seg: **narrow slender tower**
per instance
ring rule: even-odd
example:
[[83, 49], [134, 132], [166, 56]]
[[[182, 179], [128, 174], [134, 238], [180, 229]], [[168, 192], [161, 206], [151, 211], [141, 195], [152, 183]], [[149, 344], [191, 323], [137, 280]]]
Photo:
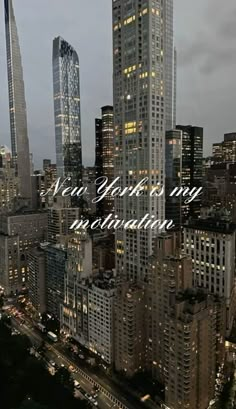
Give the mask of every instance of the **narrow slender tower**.
[[19, 180], [19, 192], [21, 197], [24, 198], [31, 199], [31, 189], [30, 166], [29, 144], [27, 126], [27, 120], [23, 72], [19, 41], [17, 29], [12, 2], [12, 0], [4, 0], [5, 20], [6, 40], [7, 62], [8, 79], [9, 101], [10, 124], [11, 138], [11, 143], [13, 163]]

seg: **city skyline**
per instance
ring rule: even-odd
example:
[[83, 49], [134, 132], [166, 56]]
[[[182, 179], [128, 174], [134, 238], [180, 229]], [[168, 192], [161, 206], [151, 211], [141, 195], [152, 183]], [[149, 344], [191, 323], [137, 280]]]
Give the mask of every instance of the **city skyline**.
[[[77, 2], [71, 0], [72, 13], [66, 15], [66, 5], [59, 1], [57, 9], [51, 11], [49, 6], [46, 18], [42, 13], [46, 4], [44, 0], [37, 7], [37, 14], [34, 6], [25, 0], [26, 10], [22, 11], [17, 0], [14, 4], [22, 52], [23, 66], [25, 73], [26, 99], [28, 111], [30, 149], [34, 154], [34, 160], [37, 168], [41, 163], [43, 157], [49, 156], [54, 159], [55, 153], [53, 118], [52, 77], [50, 68], [51, 58], [51, 41], [56, 35], [61, 35], [71, 42], [80, 55], [81, 69], [81, 95], [83, 156], [85, 165], [94, 163], [94, 150], [90, 147], [95, 145], [94, 121], [102, 105], [112, 104], [112, 65], [111, 2], [107, 0], [102, 1], [99, 9], [93, 9], [92, 2]], [[233, 1], [229, 0], [227, 11], [220, 12], [212, 0], [206, 5], [202, 2], [189, 6], [186, 0], [181, 0], [175, 6], [175, 34], [178, 58], [177, 80], [178, 84], [177, 101], [177, 123], [187, 123], [205, 128], [205, 154], [211, 154], [211, 144], [222, 139], [223, 134], [234, 130], [234, 85], [231, 80], [235, 66], [235, 52], [230, 39], [234, 33], [233, 18], [236, 12], [236, 7]], [[2, 127], [1, 144], [9, 144], [9, 124], [6, 99], [8, 92], [4, 81], [3, 97], [0, 102]], [[1, 75], [6, 76], [5, 56], [3, 52], [0, 71]], [[4, 44], [4, 31], [1, 26], [0, 37], [1, 44]], [[195, 22], [200, 18], [203, 29], [197, 27]], [[40, 64], [42, 49], [46, 64]], [[227, 61], [227, 75], [221, 75]], [[205, 20], [214, 15], [206, 28]], [[43, 119], [39, 122], [37, 114], [40, 110]], [[3, 19], [3, 4], [1, 3], [0, 11]], [[41, 26], [42, 17], [44, 22], [44, 29], [42, 33]], [[84, 16], [89, 16], [88, 22]], [[94, 75], [94, 65], [97, 71]], [[45, 143], [41, 144], [44, 137]]]
[[[21, 9], [15, 6], [20, 0], [0, 0], [5, 12], [7, 70], [12, 154], [0, 138], [0, 371], [6, 375], [0, 388], [0, 396], [5, 408], [74, 409], [78, 408], [119, 409], [209, 409], [236, 408], [236, 135], [234, 117], [235, 96], [234, 81], [236, 59], [232, 41], [235, 29], [236, 5], [219, 12], [217, 0], [209, 0], [205, 6], [202, 0], [190, 7], [186, 0], [103, 0], [99, 2], [70, 0], [68, 7], [60, 0], [49, 3], [43, 0], [35, 7], [27, 0], [21, 0]], [[5, 104], [8, 100], [3, 91], [2, 122], [2, 135], [5, 131]], [[205, 140], [205, 155], [212, 153], [210, 157], [203, 157], [203, 140]], [[27, 112], [30, 126], [28, 139]], [[23, 70], [27, 84], [25, 93]], [[174, 34], [174, 14], [177, 25]], [[24, 49], [21, 60], [21, 43]]]

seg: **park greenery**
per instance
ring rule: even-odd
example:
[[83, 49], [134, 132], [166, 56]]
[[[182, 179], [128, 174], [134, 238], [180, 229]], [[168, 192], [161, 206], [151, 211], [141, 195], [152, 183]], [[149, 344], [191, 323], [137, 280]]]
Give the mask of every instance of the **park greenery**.
[[78, 409], [88, 408], [86, 402], [81, 400], [76, 399], [73, 395], [73, 381], [70, 374], [65, 368], [61, 368], [56, 372], [55, 376], [50, 375], [43, 363], [29, 354], [31, 343], [29, 339], [25, 336], [19, 335], [12, 335], [9, 323], [2, 319], [0, 323], [0, 387], [1, 407], [5, 409]]

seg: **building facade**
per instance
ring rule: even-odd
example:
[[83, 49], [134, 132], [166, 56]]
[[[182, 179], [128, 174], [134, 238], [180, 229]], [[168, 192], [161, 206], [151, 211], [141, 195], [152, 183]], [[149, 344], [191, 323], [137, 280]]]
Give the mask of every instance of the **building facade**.
[[25, 283], [25, 275], [22, 277], [20, 273], [20, 252], [19, 235], [11, 236], [0, 234], [0, 284], [4, 291], [6, 295], [14, 294], [22, 289]]
[[8, 212], [13, 210], [14, 208], [15, 198], [17, 198], [19, 193], [19, 180], [17, 176], [16, 177], [15, 169], [11, 166], [10, 162], [6, 162], [6, 164], [1, 166], [0, 167], [0, 212]]
[[224, 135], [224, 141], [220, 143], [215, 143], [214, 142], [212, 151], [213, 157], [213, 159], [218, 162], [235, 163], [236, 161], [236, 132], [232, 132]]
[[[83, 312], [87, 316], [87, 301], [86, 304], [86, 308], [80, 307], [84, 304], [81, 285], [83, 281], [92, 276], [92, 245], [91, 240], [86, 232], [78, 230], [72, 235], [65, 238], [67, 241], [67, 257], [64, 275], [64, 298], [62, 306], [61, 304], [60, 321], [62, 331], [68, 336], [79, 339], [80, 334], [84, 334], [87, 341], [88, 329], [86, 325], [86, 331], [83, 331]], [[86, 293], [86, 301], [87, 297], [86, 289], [84, 289], [84, 293]]]
[[221, 219], [223, 217], [216, 214], [208, 216], [206, 219], [199, 219], [190, 223], [184, 227], [184, 251], [192, 258], [193, 266], [193, 283], [194, 287], [206, 288], [211, 293], [224, 297], [226, 304], [226, 325], [227, 335], [231, 332], [235, 314], [236, 301], [235, 284], [235, 242], [236, 226], [228, 220]]
[[171, 192], [176, 188], [181, 188], [182, 184], [182, 131], [178, 130], [166, 131], [166, 160], [165, 164], [166, 180], [165, 184], [166, 190], [166, 200], [165, 213], [166, 219], [173, 220], [175, 226], [175, 230], [179, 230], [181, 225], [182, 219], [182, 210], [181, 212], [182, 204], [182, 196], [171, 196]]
[[89, 311], [88, 327], [89, 335], [89, 349], [103, 360], [108, 366], [112, 365], [114, 357], [113, 349], [114, 343], [114, 336], [113, 327], [114, 323], [113, 319], [115, 288], [114, 280], [104, 275], [101, 279], [99, 278], [95, 279], [88, 290], [88, 303]]
[[[203, 186], [203, 128], [199, 127], [191, 126], [179, 125], [175, 128], [182, 131], [182, 186], [191, 188]], [[182, 200], [182, 223], [185, 223], [187, 219], [191, 216], [197, 217], [200, 215], [201, 203], [201, 198], [200, 196], [189, 204], [186, 204], [184, 200]]]
[[58, 320], [60, 320], [60, 308], [63, 303], [64, 299], [64, 277], [67, 254], [65, 247], [59, 244], [49, 245], [45, 248], [46, 256], [46, 311]]
[[[96, 144], [95, 155], [96, 179], [102, 177], [106, 177], [108, 181], [107, 183], [108, 185], [113, 182], [114, 176], [114, 115], [112, 106], [105, 106], [101, 108], [101, 119], [96, 119], [95, 122]], [[105, 216], [114, 211], [114, 199], [111, 195], [107, 195], [102, 201], [97, 203], [97, 214], [101, 216]], [[97, 184], [96, 188], [99, 189], [99, 184]]]
[[48, 243], [55, 244], [60, 243], [61, 237], [69, 235], [73, 232], [70, 228], [74, 221], [80, 219], [80, 212], [79, 208], [65, 207], [55, 203], [52, 207], [48, 209]]
[[47, 214], [43, 212], [36, 212], [30, 211], [22, 212], [2, 215], [0, 222], [0, 229], [1, 251], [3, 256], [0, 260], [0, 265], [2, 281], [9, 284], [8, 285], [5, 290], [7, 294], [14, 292], [19, 292], [28, 287], [29, 272], [28, 261], [27, 257], [29, 250], [47, 240]]
[[46, 287], [45, 283], [46, 279], [46, 268], [45, 251], [39, 247], [31, 250], [28, 255], [29, 277], [28, 287], [29, 291], [29, 300], [35, 310], [39, 314], [43, 314], [46, 310]]
[[225, 316], [224, 303], [220, 298], [206, 295], [205, 293], [191, 290], [183, 293], [177, 296], [176, 301], [169, 315], [167, 324], [165, 330], [165, 347], [168, 352], [166, 356], [166, 384], [165, 401], [168, 407], [172, 409], [207, 409], [215, 397], [215, 390], [218, 366], [224, 362], [223, 356], [224, 346]]
[[[119, 182], [121, 187], [137, 185], [144, 177], [148, 178], [144, 187], [144, 195], [138, 198], [134, 196], [119, 197], [115, 198], [115, 213], [122, 219], [126, 220], [143, 218], [146, 214], [155, 215], [159, 218], [165, 220], [165, 201], [163, 196], [157, 200], [149, 195], [150, 186], [163, 185], [165, 168], [165, 95], [166, 87], [165, 80], [166, 50], [165, 41], [167, 19], [162, 18], [165, 14], [164, 5], [150, 0], [143, 2], [136, 0], [131, 3], [129, 0], [115, 0], [113, 4], [113, 72], [114, 106], [115, 158], [115, 176], [120, 178]], [[154, 233], [151, 229], [138, 231], [133, 229], [125, 230], [116, 231], [116, 265], [117, 273], [135, 281], [142, 279], [147, 275], [148, 257], [152, 254]]]
[[71, 186], [81, 186], [82, 182], [82, 161], [81, 138], [81, 119], [80, 96], [80, 76], [79, 59], [77, 53], [70, 44], [60, 37], [56, 37], [53, 42], [53, 76], [54, 98], [55, 131], [56, 141], [56, 151], [57, 173], [58, 177], [66, 178], [71, 177]]
[[147, 346], [147, 326], [146, 328], [147, 310], [146, 306], [147, 304], [146, 291], [143, 286], [136, 284], [131, 284], [127, 282], [123, 282], [118, 286], [115, 299], [114, 312], [114, 361], [115, 369], [127, 377], [132, 377], [139, 372], [145, 371], [147, 368], [147, 359], [148, 355]]
[[163, 19], [165, 23], [164, 25], [165, 35], [164, 33], [165, 65], [165, 94], [166, 116], [166, 124], [165, 128], [167, 132], [168, 131], [174, 129], [176, 125], [176, 107], [177, 67], [177, 52], [174, 46], [174, 38], [173, 15], [173, 0], [166, 0], [163, 4]]
[[10, 129], [11, 135], [12, 158], [14, 167], [19, 180], [19, 192], [21, 197], [31, 199], [30, 163], [29, 142], [28, 138], [26, 106], [22, 62], [19, 41], [12, 0], [4, 0], [5, 19], [6, 41], [7, 63], [9, 98]]
[[[113, 352], [113, 327], [114, 323], [113, 318], [113, 313], [115, 290], [115, 283], [112, 272], [106, 272], [92, 277], [92, 264], [89, 271], [86, 267], [91, 261], [85, 251], [87, 246], [91, 246], [91, 242], [87, 241], [82, 240], [83, 245], [77, 253], [77, 259], [79, 256], [80, 262], [77, 270], [73, 269], [71, 263], [71, 252], [68, 248], [68, 260], [65, 275], [65, 297], [63, 305], [61, 308], [61, 330], [68, 336], [72, 337], [85, 347], [91, 351], [109, 366], [112, 365], [114, 357]], [[80, 274], [78, 274], [78, 269], [83, 269]]]
[[90, 215], [95, 215], [96, 213], [97, 208], [96, 203], [92, 202], [96, 197], [96, 183], [95, 185], [96, 177], [96, 168], [94, 167], [85, 167], [87, 168], [83, 168], [83, 185], [84, 189], [87, 189], [86, 194], [83, 198], [84, 200], [83, 211]]
[[152, 374], [154, 378], [164, 384], [166, 383], [167, 371], [165, 363], [167, 352], [165, 342], [165, 336], [167, 321], [167, 316], [173, 303], [174, 304], [177, 292], [192, 287], [192, 262], [190, 257], [181, 253], [178, 243], [178, 236], [164, 233], [156, 239], [154, 255], [149, 260], [148, 288], [149, 302], [149, 326], [150, 330], [149, 337], [149, 350]]

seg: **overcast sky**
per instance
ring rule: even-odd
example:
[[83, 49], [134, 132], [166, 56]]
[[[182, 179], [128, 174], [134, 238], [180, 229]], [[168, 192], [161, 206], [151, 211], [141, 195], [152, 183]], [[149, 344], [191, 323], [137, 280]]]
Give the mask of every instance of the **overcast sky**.
[[[60, 35], [73, 45], [80, 57], [83, 161], [85, 165], [94, 164], [94, 118], [100, 114], [100, 106], [112, 103], [112, 47], [111, 0], [14, 0], [14, 5], [22, 53], [27, 102], [30, 149], [33, 153], [36, 167], [41, 167], [42, 158], [55, 158], [55, 144], [54, 140], [51, 53], [53, 38]], [[227, 0], [226, 4], [220, 0], [175, 0], [175, 40], [178, 52], [178, 85], [177, 122], [181, 124], [191, 124], [204, 127], [205, 154], [210, 154], [212, 142], [221, 141], [225, 132], [236, 131], [236, 0]], [[0, 79], [0, 144], [9, 144], [9, 134], [8, 102], [3, 5], [3, 0], [0, 0], [0, 18]]]

